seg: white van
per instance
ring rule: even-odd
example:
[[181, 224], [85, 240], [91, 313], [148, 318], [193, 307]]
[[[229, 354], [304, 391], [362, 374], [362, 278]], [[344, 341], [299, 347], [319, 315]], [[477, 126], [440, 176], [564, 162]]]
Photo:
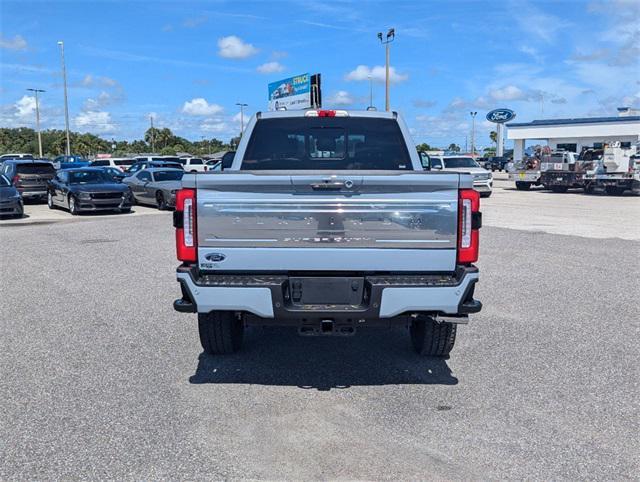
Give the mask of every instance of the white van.
[[91, 162], [90, 167], [113, 167], [118, 169], [124, 172], [132, 165], [134, 164], [135, 160], [132, 158], [107, 158], [103, 159], [97, 159]]
[[205, 172], [209, 170], [209, 166], [207, 166], [206, 162], [202, 158], [194, 157], [188, 157], [184, 158], [180, 158], [179, 161], [183, 166], [185, 172]]

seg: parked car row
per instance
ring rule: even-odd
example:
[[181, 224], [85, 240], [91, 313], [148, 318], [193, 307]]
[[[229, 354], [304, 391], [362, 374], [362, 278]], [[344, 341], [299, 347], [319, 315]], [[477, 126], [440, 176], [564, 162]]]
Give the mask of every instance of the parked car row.
[[457, 155], [449, 156], [430, 156], [424, 152], [419, 152], [423, 168], [427, 170], [466, 173], [472, 174], [473, 180], [473, 188], [480, 193], [480, 197], [488, 197], [492, 195], [493, 179], [493, 175], [484, 168], [474, 159], [470, 156], [461, 156]]

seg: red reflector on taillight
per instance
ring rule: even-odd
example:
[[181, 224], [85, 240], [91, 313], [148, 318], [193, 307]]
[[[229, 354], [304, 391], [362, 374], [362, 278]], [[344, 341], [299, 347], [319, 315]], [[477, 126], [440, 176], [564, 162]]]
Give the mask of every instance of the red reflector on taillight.
[[336, 115], [336, 111], [334, 110], [318, 110], [318, 116], [321, 117], [335, 117]]
[[193, 189], [181, 189], [176, 194], [176, 210], [177, 216], [181, 216], [182, 220], [176, 229], [176, 251], [178, 260], [182, 261], [193, 262], [197, 262], [197, 241], [196, 218], [196, 191]]
[[478, 192], [472, 189], [462, 189], [459, 194], [458, 219], [458, 251], [457, 262], [463, 264], [469, 264], [477, 261], [479, 252], [479, 230], [474, 224], [474, 217], [479, 216], [480, 204], [480, 196]]

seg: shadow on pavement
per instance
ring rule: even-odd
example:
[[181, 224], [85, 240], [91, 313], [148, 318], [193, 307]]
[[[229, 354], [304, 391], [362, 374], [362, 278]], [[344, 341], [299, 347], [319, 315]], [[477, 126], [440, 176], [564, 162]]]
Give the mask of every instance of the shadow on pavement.
[[220, 356], [200, 355], [195, 373], [188, 380], [194, 384], [253, 384], [283, 386], [295, 386], [307, 389], [329, 390], [333, 388], [348, 388], [352, 386], [403, 384], [431, 384], [454, 385], [459, 382], [452, 374], [444, 359], [422, 357], [411, 351], [408, 332], [402, 328], [361, 330], [353, 337], [300, 337], [295, 329], [276, 327], [245, 330], [245, 342], [242, 350], [237, 354]]

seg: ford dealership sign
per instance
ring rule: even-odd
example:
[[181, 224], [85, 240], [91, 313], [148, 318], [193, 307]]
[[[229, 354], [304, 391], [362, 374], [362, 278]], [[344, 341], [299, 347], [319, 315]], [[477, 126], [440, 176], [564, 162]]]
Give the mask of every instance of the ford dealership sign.
[[491, 122], [498, 123], [505, 123], [515, 118], [516, 116], [515, 112], [509, 109], [496, 109], [491, 111], [486, 115], [486, 119]]

